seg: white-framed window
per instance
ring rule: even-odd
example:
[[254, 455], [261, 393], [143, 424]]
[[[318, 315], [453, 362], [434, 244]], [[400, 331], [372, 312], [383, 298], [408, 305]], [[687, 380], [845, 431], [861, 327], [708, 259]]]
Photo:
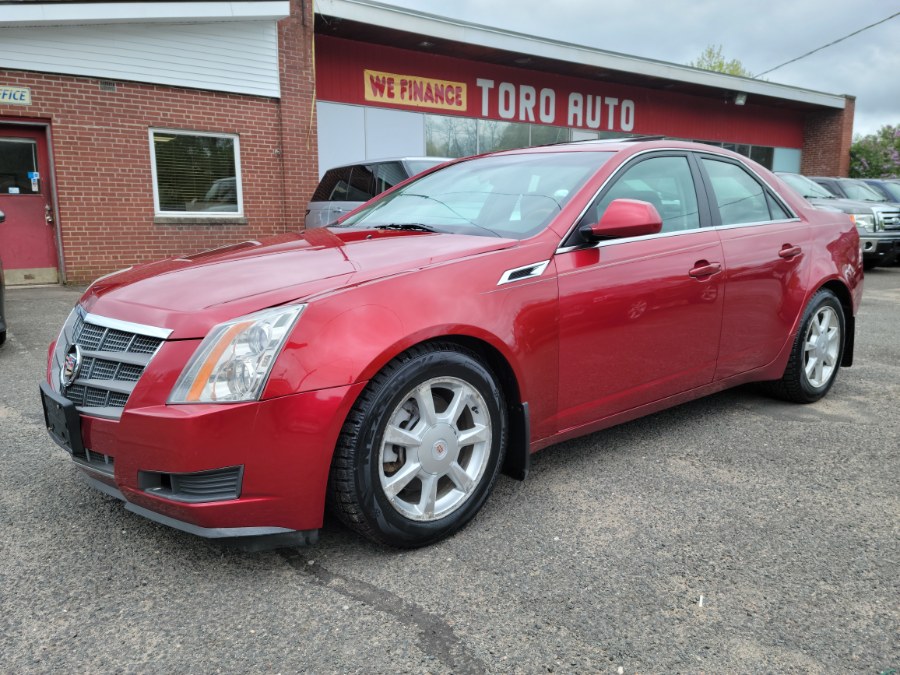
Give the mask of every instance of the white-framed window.
[[238, 135], [234, 134], [150, 128], [149, 133], [155, 211], [157, 216], [217, 217], [243, 216], [243, 207], [240, 162], [240, 145]]

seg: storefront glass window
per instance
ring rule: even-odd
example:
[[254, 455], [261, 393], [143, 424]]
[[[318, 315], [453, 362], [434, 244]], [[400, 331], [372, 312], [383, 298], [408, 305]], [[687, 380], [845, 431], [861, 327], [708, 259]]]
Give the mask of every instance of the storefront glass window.
[[570, 139], [570, 130], [567, 128], [542, 125], [531, 125], [531, 146], [545, 145], [568, 142]]
[[191, 132], [151, 130], [151, 139], [156, 207], [157, 213], [184, 215], [241, 215], [242, 211], [238, 137], [234, 135], [219, 135]]
[[425, 115], [426, 152], [427, 156], [446, 157], [463, 157], [478, 154], [477, 142], [476, 119], [448, 116]]

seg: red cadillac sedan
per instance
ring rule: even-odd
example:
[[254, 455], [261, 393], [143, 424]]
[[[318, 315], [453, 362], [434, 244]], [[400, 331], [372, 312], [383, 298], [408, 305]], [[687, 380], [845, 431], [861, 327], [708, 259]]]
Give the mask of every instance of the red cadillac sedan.
[[264, 537], [252, 541], [294, 545], [316, 541], [326, 503], [350, 528], [378, 542], [401, 547], [425, 546], [459, 530], [479, 512], [501, 472], [523, 479], [531, 452], [745, 382], [762, 381], [775, 396], [806, 404], [827, 394], [842, 366], [852, 365], [855, 321], [863, 286], [858, 232], [845, 214], [816, 210], [765, 169], [739, 155], [694, 143], [639, 141], [589, 142], [512, 151], [456, 161], [408, 181], [354, 211], [332, 227], [137, 266], [94, 282], [75, 307], [50, 350], [42, 397], [48, 430], [91, 484], [147, 518], [205, 537]]

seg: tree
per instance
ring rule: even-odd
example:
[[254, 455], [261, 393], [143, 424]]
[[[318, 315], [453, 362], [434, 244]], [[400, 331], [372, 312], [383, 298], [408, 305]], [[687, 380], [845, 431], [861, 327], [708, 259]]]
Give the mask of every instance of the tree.
[[850, 176], [858, 178], [883, 178], [900, 176], [900, 125], [893, 126], [885, 125], [874, 134], [856, 137], [850, 149]]
[[698, 59], [687, 63], [692, 67], [734, 75], [746, 77], [752, 77], [751, 73], [745, 69], [740, 61], [735, 58], [727, 62], [722, 54], [722, 45], [710, 45], [707, 46]]

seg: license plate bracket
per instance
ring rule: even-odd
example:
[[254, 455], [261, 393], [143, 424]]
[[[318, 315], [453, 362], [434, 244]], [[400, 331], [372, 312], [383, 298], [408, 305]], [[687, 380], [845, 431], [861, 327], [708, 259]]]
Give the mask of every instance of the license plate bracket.
[[80, 417], [74, 403], [55, 392], [47, 382], [41, 382], [40, 390], [46, 426], [51, 438], [66, 451], [74, 455], [84, 455], [84, 449], [81, 432]]

